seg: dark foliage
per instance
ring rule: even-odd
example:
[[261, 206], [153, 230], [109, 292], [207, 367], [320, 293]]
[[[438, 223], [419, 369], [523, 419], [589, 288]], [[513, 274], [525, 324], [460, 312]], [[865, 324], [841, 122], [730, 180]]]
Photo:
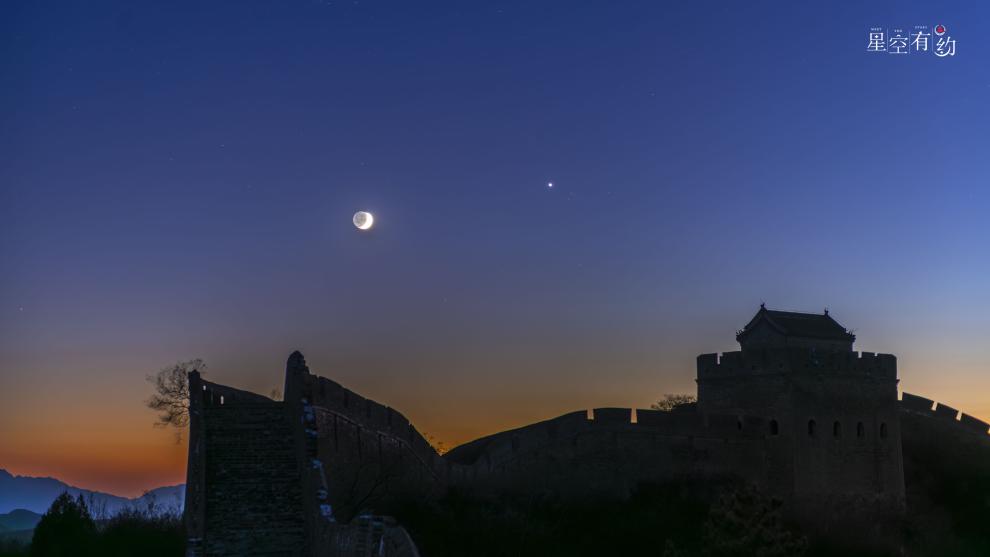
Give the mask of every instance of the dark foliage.
[[[433, 503], [409, 503], [393, 511], [400, 522], [407, 528], [424, 556], [552, 556], [651, 555], [659, 557], [799, 557], [840, 556], [849, 557], [891, 557], [902, 553], [871, 549], [854, 540], [841, 540], [838, 545], [827, 540], [811, 538], [783, 520], [780, 503], [750, 487], [724, 482], [699, 483], [682, 482], [662, 485], [642, 485], [627, 501], [601, 498], [580, 501], [515, 497], [483, 498], [455, 492]], [[905, 555], [939, 555], [906, 551]]]
[[397, 510], [398, 519], [410, 532], [423, 554], [432, 557], [457, 556], [537, 556], [620, 555], [640, 554], [663, 555], [665, 545], [678, 548], [688, 555], [697, 554], [702, 525], [708, 511], [708, 504], [690, 494], [699, 492], [686, 485], [642, 486], [626, 501], [603, 499], [565, 502], [553, 499], [530, 499], [503, 497], [498, 499], [480, 498], [454, 493], [431, 504], [412, 504]]
[[29, 555], [29, 545], [20, 542], [16, 540], [0, 538], [0, 557], [21, 557]]
[[108, 520], [97, 523], [92, 519], [85, 503], [81, 497], [75, 500], [63, 492], [55, 501], [36, 527], [29, 549], [10, 544], [0, 544], [0, 557], [24, 555], [35, 557], [60, 557], [64, 556], [83, 557], [93, 556], [108, 557], [181, 557], [185, 551], [185, 534], [180, 513], [163, 511], [151, 505], [145, 509], [131, 509], [120, 512]]
[[746, 487], [732, 490], [724, 494], [712, 508], [706, 521], [702, 538], [702, 554], [708, 557], [787, 557], [804, 555], [808, 542], [801, 536], [796, 535], [783, 524], [780, 511], [780, 502], [765, 496], [753, 488]]
[[697, 396], [688, 394], [679, 394], [665, 393], [658, 402], [651, 404], [651, 409], [669, 412], [697, 403]]
[[100, 555], [108, 557], [126, 557], [134, 555], [145, 557], [178, 557], [184, 554], [185, 544], [185, 533], [180, 514], [162, 513], [151, 511], [128, 510], [117, 514], [101, 528], [98, 545], [101, 551]]
[[75, 500], [67, 493], [63, 492], [55, 500], [35, 528], [30, 553], [33, 557], [66, 557], [95, 554], [96, 526], [81, 495]]
[[923, 447], [916, 447], [905, 443], [905, 471], [909, 512], [906, 527], [905, 544], [910, 555], [937, 555], [947, 557], [990, 556], [990, 464], [984, 459], [946, 459], [943, 452], [927, 450]]

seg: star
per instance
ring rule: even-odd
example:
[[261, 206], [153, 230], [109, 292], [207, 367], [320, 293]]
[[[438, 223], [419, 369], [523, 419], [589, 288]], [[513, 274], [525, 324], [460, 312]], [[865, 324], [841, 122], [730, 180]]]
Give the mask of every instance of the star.
[[548, 182], [547, 186], [550, 190], [551, 189], [553, 188], [553, 184], [552, 182]]

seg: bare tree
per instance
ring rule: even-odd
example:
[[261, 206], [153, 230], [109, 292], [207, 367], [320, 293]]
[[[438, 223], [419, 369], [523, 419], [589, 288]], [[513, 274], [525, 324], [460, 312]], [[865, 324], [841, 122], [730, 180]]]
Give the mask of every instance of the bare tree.
[[146, 405], [159, 413], [155, 427], [174, 427], [178, 429], [176, 433], [178, 442], [182, 437], [182, 430], [188, 425], [189, 417], [189, 397], [188, 372], [197, 371], [204, 373], [205, 365], [201, 359], [195, 359], [184, 362], [179, 362], [171, 366], [165, 367], [155, 374], [150, 375], [146, 378], [154, 387], [154, 394], [146, 401]]
[[391, 451], [380, 458], [376, 458], [366, 453], [355, 462], [351, 470], [344, 471], [341, 496], [337, 507], [342, 517], [347, 520], [364, 513], [373, 512], [376, 507], [391, 496], [404, 471], [401, 459]]
[[441, 456], [447, 453], [449, 450], [444, 441], [439, 440], [432, 435], [427, 433], [425, 436], [428, 442], [433, 449]]
[[696, 403], [697, 399], [694, 395], [684, 394], [675, 394], [667, 393], [662, 396], [661, 400], [655, 403], [651, 404], [651, 409], [669, 412], [674, 410], [678, 407], [689, 404]]

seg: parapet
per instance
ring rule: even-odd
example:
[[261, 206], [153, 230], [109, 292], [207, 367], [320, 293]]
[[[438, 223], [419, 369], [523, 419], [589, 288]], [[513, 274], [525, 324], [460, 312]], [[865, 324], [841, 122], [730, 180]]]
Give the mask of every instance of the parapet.
[[398, 437], [410, 440], [410, 422], [406, 417], [396, 410], [360, 395], [327, 378], [310, 374], [306, 376], [306, 380], [310, 382], [311, 403], [316, 406], [325, 408], [356, 422], [369, 429], [386, 432]]
[[935, 415], [942, 418], [954, 421], [956, 421], [959, 411], [954, 408], [939, 403], [935, 409]]
[[595, 408], [592, 412], [594, 422], [597, 424], [627, 424], [632, 423], [632, 410], [628, 408]]
[[436, 451], [406, 417], [396, 410], [360, 395], [327, 378], [312, 374], [306, 366], [301, 354], [294, 353], [290, 358], [288, 367], [286, 392], [296, 393], [318, 411], [322, 412], [336, 423], [340, 421], [348, 423], [360, 435], [360, 431], [402, 444], [435, 475], [440, 473], [440, 458]]
[[902, 406], [911, 410], [922, 412], [931, 412], [935, 401], [922, 397], [905, 392], [902, 395]]
[[194, 371], [189, 374], [190, 383], [190, 389], [199, 388], [199, 393], [190, 392], [190, 398], [199, 395], [199, 399], [204, 407], [253, 404], [269, 404], [277, 402], [265, 396], [223, 385], [202, 380], [198, 372]]
[[787, 347], [704, 354], [697, 356], [697, 377], [702, 379], [748, 375], [813, 372], [851, 373], [886, 379], [896, 379], [897, 373], [896, 356], [889, 354], [880, 354], [869, 352], [824, 352], [805, 347]]
[[960, 412], [954, 408], [927, 398], [904, 392], [901, 400], [901, 407], [905, 410], [958, 424], [967, 430], [984, 435], [990, 434], [990, 424], [968, 414]]
[[672, 412], [649, 409], [636, 409], [637, 422], [640, 426], [652, 428], [659, 430], [684, 432], [691, 431], [695, 428], [700, 427], [702, 421], [700, 415], [696, 413], [688, 413]]
[[967, 414], [963, 413], [960, 420], [961, 425], [975, 432], [987, 434], [990, 433], [990, 424]]
[[590, 414], [586, 411], [577, 411], [519, 428], [498, 433], [472, 441], [454, 448], [443, 457], [449, 462], [473, 467], [482, 472], [490, 472], [500, 469], [505, 463], [516, 460], [523, 455], [549, 451], [556, 455], [579, 453], [589, 447], [628, 441], [633, 443], [659, 442], [662, 437], [704, 439], [721, 442], [760, 440], [770, 435], [769, 418], [758, 416], [723, 414], [705, 414], [698, 412], [674, 412], [649, 409], [611, 408], [593, 408]]

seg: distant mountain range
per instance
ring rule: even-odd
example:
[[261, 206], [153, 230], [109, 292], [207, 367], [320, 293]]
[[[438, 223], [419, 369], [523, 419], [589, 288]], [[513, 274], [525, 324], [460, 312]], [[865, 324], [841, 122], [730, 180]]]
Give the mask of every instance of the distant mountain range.
[[30, 530], [36, 526], [42, 515], [25, 509], [18, 509], [5, 514], [0, 514], [0, 533], [11, 531]]
[[[69, 492], [73, 497], [82, 494], [95, 518], [106, 518], [128, 508], [146, 509], [153, 504], [155, 509], [181, 511], [184, 503], [184, 485], [168, 486], [154, 489], [137, 498], [125, 498], [106, 493], [84, 489], [69, 485], [57, 479], [22, 476], [15, 476], [0, 468], [0, 517], [8, 517], [18, 510], [26, 510], [40, 515], [46, 511], [54, 499], [63, 492]], [[0, 521], [0, 528], [11, 530], [21, 529], [8, 526], [6, 520]]]
[[0, 547], [6, 542], [14, 542], [22, 545], [30, 543], [33, 536], [33, 530], [43, 516], [28, 510], [19, 509], [5, 514], [0, 514]]

